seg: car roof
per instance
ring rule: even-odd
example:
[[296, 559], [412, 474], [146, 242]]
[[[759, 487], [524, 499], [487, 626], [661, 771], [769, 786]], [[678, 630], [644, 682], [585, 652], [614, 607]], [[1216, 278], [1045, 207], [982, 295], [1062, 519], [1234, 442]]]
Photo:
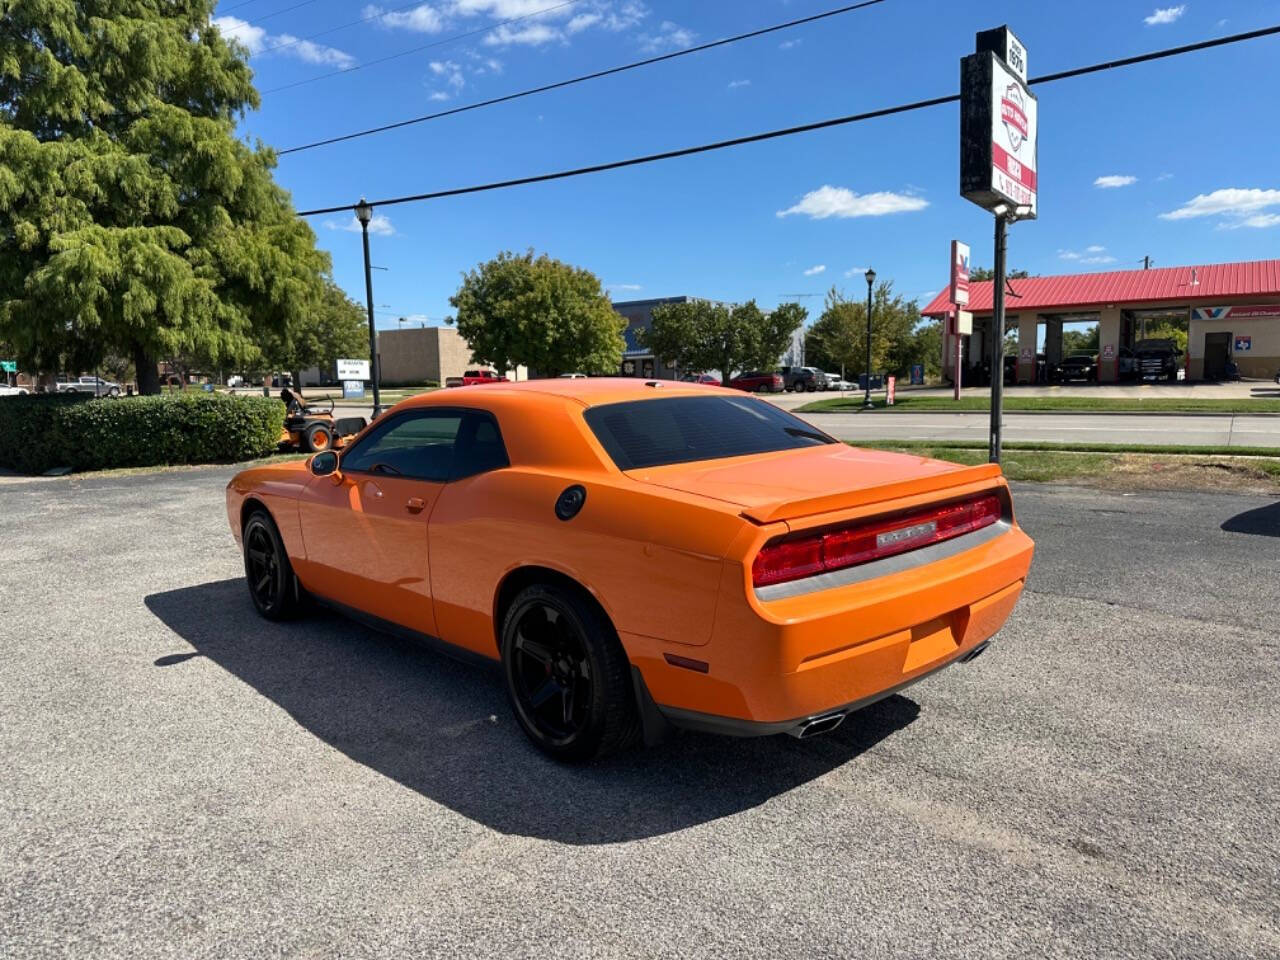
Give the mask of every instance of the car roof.
[[709, 396], [717, 393], [728, 396], [741, 396], [741, 392], [697, 383], [683, 383], [679, 381], [617, 377], [557, 378], [553, 378], [442, 389], [419, 395], [403, 402], [405, 406], [428, 405], [453, 402], [465, 396], [468, 405], [477, 398], [555, 397], [588, 406], [632, 400], [654, 399], [665, 396]]

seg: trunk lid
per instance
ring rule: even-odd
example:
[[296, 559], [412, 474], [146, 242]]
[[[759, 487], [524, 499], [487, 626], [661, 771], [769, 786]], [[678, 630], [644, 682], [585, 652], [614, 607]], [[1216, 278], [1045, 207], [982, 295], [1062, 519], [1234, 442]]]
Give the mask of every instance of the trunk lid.
[[628, 471], [627, 475], [635, 480], [686, 493], [712, 498], [738, 506], [743, 516], [759, 524], [797, 518], [932, 492], [1000, 476], [1000, 466], [991, 464], [969, 467], [912, 455], [854, 448], [841, 443], [763, 455], [674, 465]]

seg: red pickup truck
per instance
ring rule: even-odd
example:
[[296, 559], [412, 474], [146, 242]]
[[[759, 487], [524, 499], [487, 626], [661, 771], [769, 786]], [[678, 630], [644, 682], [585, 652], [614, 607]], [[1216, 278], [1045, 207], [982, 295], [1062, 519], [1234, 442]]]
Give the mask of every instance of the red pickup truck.
[[468, 370], [460, 377], [448, 377], [445, 381], [445, 387], [457, 387], [473, 385], [508, 382], [505, 378], [490, 370]]

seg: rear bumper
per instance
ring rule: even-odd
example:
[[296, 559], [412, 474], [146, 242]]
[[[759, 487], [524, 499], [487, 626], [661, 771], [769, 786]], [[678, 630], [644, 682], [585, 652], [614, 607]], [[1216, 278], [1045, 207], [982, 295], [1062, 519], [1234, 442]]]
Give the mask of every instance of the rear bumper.
[[705, 664], [705, 670], [688, 669], [668, 659], [672, 646], [629, 634], [622, 639], [658, 710], [673, 725], [740, 735], [795, 733], [815, 718], [848, 713], [902, 689], [954, 662], [974, 656], [1003, 626], [1021, 594], [1033, 552], [1033, 542], [1015, 525], [970, 549], [924, 565], [857, 582], [835, 583], [814, 592], [777, 598], [743, 597], [742, 568], [727, 564], [711, 640], [700, 647], [682, 646], [678, 654]]
[[833, 729], [850, 714], [896, 694], [954, 663], [966, 662], [975, 658], [990, 646], [990, 641], [983, 641], [964, 654], [944, 661], [896, 685], [866, 695], [854, 701], [820, 712], [782, 721], [767, 722], [716, 715], [678, 708], [657, 706], [657, 710], [665, 721], [678, 728], [716, 734], [743, 737], [752, 737], [787, 734], [800, 738], [806, 737], [810, 731], [823, 732]]

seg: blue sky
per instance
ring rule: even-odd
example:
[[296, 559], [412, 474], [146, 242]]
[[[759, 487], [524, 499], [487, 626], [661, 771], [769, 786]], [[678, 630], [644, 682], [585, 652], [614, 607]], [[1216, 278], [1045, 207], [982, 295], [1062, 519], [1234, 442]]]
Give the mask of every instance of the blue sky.
[[[378, 326], [394, 328], [400, 315], [442, 322], [462, 272], [502, 250], [534, 249], [595, 271], [616, 300], [687, 294], [771, 306], [795, 293], [821, 294], [834, 283], [857, 295], [867, 265], [923, 303], [945, 283], [950, 239], [968, 241], [977, 265], [991, 262], [991, 217], [958, 196], [958, 106], [951, 105], [711, 154], [554, 183], [382, 209], [372, 241]], [[1077, 0], [1071, 4], [890, 0], [874, 8], [524, 100], [281, 158], [276, 177], [301, 209], [448, 188], [605, 161], [951, 93], [976, 31], [1006, 23], [1025, 41], [1032, 76], [1280, 22], [1280, 2]], [[1134, 267], [1148, 254], [1160, 265], [1272, 258], [1280, 240], [1280, 133], [1272, 102], [1280, 37], [1034, 88], [1040, 105], [1040, 220], [1016, 225], [1010, 233], [1010, 265], [1045, 274]], [[380, 7], [340, 1], [226, 0], [216, 12], [222, 28], [248, 45], [263, 107], [243, 120], [241, 132], [280, 149], [548, 82], [840, 6], [837, 0], [441, 0], [410, 6], [387, 0]], [[347, 218], [312, 218], [321, 245], [332, 252], [337, 280], [363, 304], [361, 241]], [[382, 11], [385, 16], [305, 42], [293, 41]], [[483, 33], [487, 26], [559, 4], [544, 14]], [[370, 61], [427, 44], [434, 47], [384, 63]], [[347, 66], [361, 69], [281, 90]], [[815, 315], [822, 298], [801, 299]]]

